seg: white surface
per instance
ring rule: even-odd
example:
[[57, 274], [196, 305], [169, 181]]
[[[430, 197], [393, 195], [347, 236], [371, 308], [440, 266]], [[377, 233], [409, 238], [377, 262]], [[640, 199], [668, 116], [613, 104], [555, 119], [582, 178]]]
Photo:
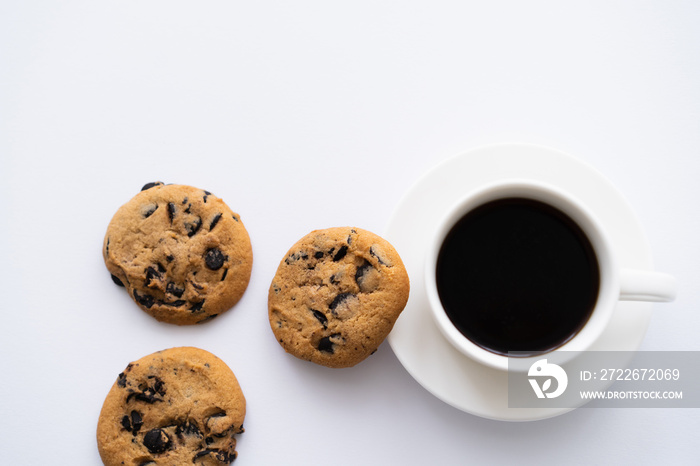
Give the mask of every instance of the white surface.
[[[655, 306], [642, 350], [699, 350], [700, 216], [698, 209], [700, 162], [700, 6], [695, 2], [544, 1], [266, 2], [67, 1], [1, 2], [0, 11], [0, 192], [3, 198], [0, 231], [3, 369], [0, 383], [2, 464], [99, 464], [94, 434], [98, 413], [109, 387], [128, 362], [158, 349], [191, 344], [214, 352], [234, 368], [248, 399], [247, 431], [240, 438], [238, 465], [381, 464], [694, 464], [698, 457], [699, 410], [582, 409], [536, 423], [506, 423], [486, 420], [454, 409], [431, 395], [409, 376], [386, 343], [371, 358], [352, 369], [331, 371], [287, 356], [271, 337], [266, 314], [266, 290], [282, 255], [294, 241], [315, 227], [354, 225], [381, 233], [398, 201], [428, 168], [466, 149], [492, 142], [532, 142], [557, 148], [589, 163], [611, 180], [634, 208], [650, 242], [656, 268], [679, 278], [677, 302]], [[100, 257], [101, 240], [112, 213], [148, 181], [188, 183], [215, 192], [242, 216], [253, 241], [255, 260], [250, 288], [236, 308], [207, 325], [183, 328], [158, 323], [137, 308], [110, 280]]]
[[[440, 306], [434, 278], [426, 281], [426, 275], [435, 269], [437, 252], [436, 237], [443, 238], [448, 228], [442, 222], [452, 223], [461, 217], [460, 208], [454, 207], [468, 197], [478, 199], [477, 204], [502, 196], [519, 195], [512, 192], [539, 194], [547, 201], [541, 191], [558, 192], [575, 202], [598, 222], [597, 229], [605, 231], [606, 241], [615, 252], [614, 266], [652, 271], [652, 259], [647, 241], [633, 211], [618, 191], [595, 169], [568, 155], [548, 148], [525, 144], [495, 144], [474, 149], [447, 160], [422, 177], [406, 194], [391, 217], [385, 233], [387, 239], [399, 250], [412, 282], [412, 292], [406, 307], [389, 338], [391, 348], [409, 373], [423, 386], [440, 399], [461, 410], [490, 419], [514, 421], [535, 421], [561, 415], [571, 409], [508, 409], [508, 363], [505, 358], [478, 349], [460, 348], [462, 337], [444, 314], [436, 315], [435, 306]], [[652, 305], [644, 302], [619, 302], [609, 308], [603, 319], [592, 317], [586, 328], [561, 349], [565, 351], [635, 351], [639, 348], [650, 321]], [[612, 288], [615, 297], [619, 295], [619, 285], [601, 285], [599, 303], [612, 293], [602, 290]], [[579, 339], [597, 328], [603, 328], [588, 345]], [[514, 179], [527, 180], [522, 186], [541, 186], [534, 189], [513, 188]], [[603, 259], [601, 277], [612, 276], [603, 265], [609, 259]], [[566, 205], [559, 197], [557, 207], [562, 208]], [[571, 348], [577, 342], [583, 346]], [[533, 357], [530, 364], [540, 358]]]

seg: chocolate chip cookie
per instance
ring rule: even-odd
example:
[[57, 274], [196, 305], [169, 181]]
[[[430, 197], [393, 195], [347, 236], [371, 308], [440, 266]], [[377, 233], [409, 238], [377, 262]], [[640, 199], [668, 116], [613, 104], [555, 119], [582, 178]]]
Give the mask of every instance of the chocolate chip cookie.
[[359, 228], [342, 227], [313, 231], [297, 242], [288, 252], [280, 264], [269, 289], [268, 302], [269, 319], [273, 333], [282, 347], [296, 357], [322, 365], [336, 368], [353, 366], [374, 352], [389, 333], [406, 304], [409, 293], [409, 278], [398, 253], [387, 241], [368, 231]]
[[160, 321], [183, 325], [205, 322], [228, 310], [239, 301], [248, 285], [252, 267], [252, 250], [248, 234], [238, 214], [234, 213], [222, 200], [205, 190], [183, 185], [165, 185], [160, 182], [146, 184], [140, 192], [116, 212], [109, 225], [103, 242], [103, 252], [105, 263], [115, 283], [126, 288], [139, 307]]
[[225, 363], [209, 352], [194, 347], [179, 347], [154, 353], [129, 364], [119, 376], [106, 397], [97, 425], [97, 442], [100, 455], [105, 465], [155, 466], [160, 465], [228, 465], [237, 457], [235, 435], [242, 433], [246, 407], [245, 399], [235, 376]]

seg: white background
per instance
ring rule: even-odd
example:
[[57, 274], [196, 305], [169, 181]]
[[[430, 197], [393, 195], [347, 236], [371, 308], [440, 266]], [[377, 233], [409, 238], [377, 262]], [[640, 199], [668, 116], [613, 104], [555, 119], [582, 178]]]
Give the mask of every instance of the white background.
[[[1, 301], [0, 441], [3, 464], [100, 464], [94, 431], [105, 394], [128, 362], [169, 346], [194, 345], [217, 354], [235, 371], [248, 400], [248, 413], [235, 465], [698, 464], [699, 410], [582, 409], [545, 421], [514, 423], [490, 421], [457, 410], [430, 395], [406, 373], [386, 341], [372, 357], [352, 369], [331, 370], [289, 357], [274, 340], [267, 319], [267, 290], [281, 257], [297, 239], [313, 229], [350, 224], [380, 233], [403, 194], [432, 166], [466, 149], [493, 142], [532, 142], [561, 149], [594, 166], [618, 187], [635, 211], [650, 241], [656, 268], [678, 277], [679, 295], [676, 303], [656, 307], [642, 350], [700, 350], [700, 186], [700, 5], [693, 1], [546, 1], [344, 1], [248, 2], [6, 1], [0, 7], [0, 213]], [[180, 327], [159, 323], [140, 310], [110, 279], [99, 251], [112, 214], [147, 182], [157, 180], [194, 185], [214, 192], [240, 214], [250, 234], [255, 256], [251, 283], [242, 301], [231, 311], [203, 326]]]

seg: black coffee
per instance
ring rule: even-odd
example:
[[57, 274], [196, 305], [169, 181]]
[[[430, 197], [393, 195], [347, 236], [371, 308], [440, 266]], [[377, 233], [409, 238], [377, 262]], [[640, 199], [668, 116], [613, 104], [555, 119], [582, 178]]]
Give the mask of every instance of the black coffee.
[[486, 350], [500, 354], [517, 351], [527, 356], [555, 349], [570, 340], [586, 324], [596, 303], [599, 287], [599, 269], [596, 257], [590, 242], [579, 226], [564, 213], [547, 204], [529, 199], [509, 198], [489, 202], [469, 212], [456, 223], [446, 237], [439, 252], [436, 270], [437, 290], [444, 309], [455, 326], [470, 340]]

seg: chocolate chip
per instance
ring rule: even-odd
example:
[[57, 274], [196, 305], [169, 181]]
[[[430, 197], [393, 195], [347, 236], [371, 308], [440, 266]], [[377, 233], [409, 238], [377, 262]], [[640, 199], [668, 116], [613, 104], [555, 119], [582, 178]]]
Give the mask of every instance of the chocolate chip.
[[[194, 281], [193, 280], [189, 280], [188, 283], [190, 283], [195, 289], [199, 290], [203, 290], [204, 287], [200, 285]], [[197, 273], [195, 272], [192, 274], [194, 275]]]
[[216, 226], [220, 219], [221, 219], [222, 215], [220, 212], [219, 214], [217, 214], [211, 222], [209, 228], [210, 231]]
[[321, 251], [317, 251], [314, 255], [315, 258], [318, 259], [322, 258], [324, 255], [325, 254]]
[[363, 264], [357, 268], [355, 276], [355, 280], [358, 285], [359, 285], [361, 281], [364, 274], [372, 268], [372, 266], [366, 259]]
[[151, 216], [158, 208], [159, 207], [158, 204], [156, 204], [154, 205], [149, 207], [143, 214], [144, 218], [147, 218]]
[[168, 202], [168, 216], [171, 223], [172, 223], [176, 213], [176, 207], [174, 203], [170, 202], [169, 204]]
[[212, 193], [205, 190], [204, 191], [203, 202], [206, 203], [207, 201], [208, 196]]
[[154, 381], [154, 385], [153, 390], [157, 393], [161, 395], [163, 395], [166, 393], [165, 389], [165, 385], [163, 381], [157, 377], [155, 376], [149, 376], [148, 379], [153, 379]]
[[321, 338], [318, 345], [317, 349], [322, 352], [326, 352], [334, 355], [334, 345], [331, 339], [340, 335], [338, 334], [333, 334], [326, 337]]
[[196, 436], [201, 437], [202, 435], [200, 430], [195, 420], [188, 420], [181, 424], [178, 425], [175, 432], [178, 437], [187, 436]]
[[166, 306], [176, 307], [180, 307], [186, 304], [186, 301], [184, 300], [177, 300], [170, 302], [164, 301], [160, 301], [159, 303]]
[[115, 275], [111, 274], [112, 281], [117, 285], [123, 287], [124, 287], [124, 285], [122, 281], [117, 277]]
[[126, 384], [126, 376], [124, 372], [123, 372], [118, 375], [117, 384], [119, 387], [124, 388], [125, 388]]
[[152, 453], [156, 454], [165, 452], [169, 448], [171, 444], [170, 438], [167, 433], [160, 429], [156, 428], [149, 431], [145, 434], [143, 442], [147, 449]]
[[217, 270], [222, 267], [227, 258], [218, 248], [212, 248], [207, 251], [205, 255], [205, 263], [208, 268], [212, 270]]
[[131, 432], [132, 430], [130, 417], [126, 415], [122, 417], [121, 422], [122, 427], [128, 432]]
[[188, 237], [191, 237], [195, 235], [199, 230], [201, 228], [202, 222], [201, 218], [198, 218], [198, 219], [191, 223], [185, 223], [185, 228], [187, 232]]
[[235, 452], [227, 452], [217, 449], [208, 449], [208, 448], [197, 453], [193, 458], [193, 463], [199, 459], [204, 457], [208, 455], [212, 455], [216, 460], [225, 464], [229, 464], [236, 459], [237, 453]]
[[388, 259], [381, 257], [380, 252], [376, 250], [374, 246], [371, 246], [369, 250], [370, 255], [376, 258], [379, 263], [388, 267], [392, 265]]
[[329, 310], [333, 311], [341, 304], [349, 298], [356, 296], [352, 293], [344, 292], [346, 293], [341, 293], [337, 295], [329, 305]]
[[191, 307], [190, 306], [190, 311], [193, 312], [201, 311], [202, 308], [205, 300], [204, 300], [197, 302], [193, 303]]
[[226, 269], [225, 269], [220, 280], [220, 281], [224, 281], [226, 277], [228, 272], [228, 268]]
[[148, 308], [152, 307], [155, 302], [155, 298], [152, 296], [147, 294], [141, 295], [140, 296], [136, 290], [133, 291], [134, 298], [136, 302], [142, 305], [147, 308]]
[[149, 286], [153, 280], [160, 280], [162, 279], [162, 275], [160, 271], [153, 267], [148, 267], [146, 268], [145, 273], [146, 278], [145, 282], [145, 286]]
[[163, 396], [166, 392], [165, 389], [165, 385], [158, 377], [152, 376], [147, 377], [153, 381], [153, 386], [148, 385], [140, 393], [130, 389], [131, 393], [127, 396], [126, 400], [127, 404], [132, 399], [150, 404], [152, 404], [164, 400], [157, 395]]
[[362, 293], [370, 293], [374, 291], [378, 288], [380, 280], [380, 273], [369, 261], [365, 260], [363, 264], [356, 269], [355, 280]]
[[138, 411], [134, 410], [132, 410], [130, 414], [131, 416], [131, 425], [133, 430], [132, 434], [136, 435], [142, 426], [143, 424], [143, 420], [142, 416]]
[[171, 262], [176, 258], [172, 255], [168, 255], [166, 258], [166, 260], [169, 262]]
[[[185, 197], [183, 201], [182, 200], [182, 205], [186, 204], [188, 201], [188, 197]], [[191, 207], [191, 204], [190, 205]]]
[[161, 186], [163, 185], [163, 182], [157, 181], [155, 182], [150, 182], [144, 185], [141, 190], [142, 191], [152, 188], [152, 187]]
[[345, 245], [343, 245], [333, 257], [333, 261], [336, 262], [340, 260], [347, 255], [348, 247]]
[[134, 399], [134, 400], [144, 402], [148, 404], [153, 404], [160, 401], [164, 401], [161, 399], [156, 397], [155, 394], [148, 392], [137, 392], [133, 391], [127, 396], [126, 401], [127, 403]]
[[185, 291], [185, 287], [179, 287], [173, 282], [169, 282], [166, 286], [166, 292], [169, 293], [178, 298], [181, 298]]
[[325, 329], [327, 326], [327, 322], [328, 320], [326, 316], [321, 312], [317, 310], [311, 309], [312, 312], [314, 316], [323, 326]]

